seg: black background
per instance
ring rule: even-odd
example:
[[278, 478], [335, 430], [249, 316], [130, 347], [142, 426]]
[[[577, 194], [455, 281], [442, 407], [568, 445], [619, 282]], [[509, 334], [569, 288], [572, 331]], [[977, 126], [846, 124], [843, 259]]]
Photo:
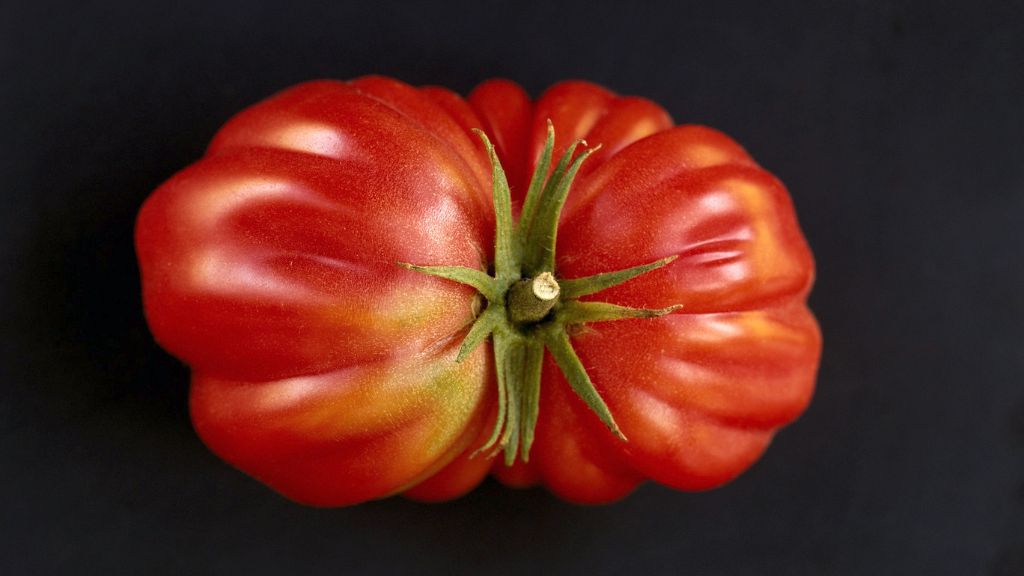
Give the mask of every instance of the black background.
[[[1019, 2], [794, 4], [691, 2], [649, 4], [469, 2], [440, 8], [426, 3], [176, 3], [174, 10], [90, 2], [59, 4], [21, 2], [0, 4], [0, 163], [3, 357], [0, 410], [0, 573], [385, 573], [783, 574], [1024, 574], [1024, 241], [1024, 10]], [[211, 456], [192, 432], [187, 415], [187, 370], [154, 345], [143, 322], [132, 242], [133, 217], [149, 190], [200, 155], [212, 134], [232, 113], [290, 84], [317, 77], [347, 78], [379, 72], [416, 84], [441, 84], [463, 93], [490, 76], [519, 80], [534, 96], [560, 78], [585, 78], [662, 103], [679, 122], [712, 124], [735, 137], [789, 186], [820, 270], [811, 303], [824, 329], [825, 349], [816, 398], [803, 418], [780, 434], [762, 461], [731, 485], [709, 493], [683, 494], [649, 484], [613, 506], [579, 507], [558, 501], [540, 489], [515, 492], [490, 481], [460, 501], [434, 506], [394, 499], [333, 511], [292, 504]]]

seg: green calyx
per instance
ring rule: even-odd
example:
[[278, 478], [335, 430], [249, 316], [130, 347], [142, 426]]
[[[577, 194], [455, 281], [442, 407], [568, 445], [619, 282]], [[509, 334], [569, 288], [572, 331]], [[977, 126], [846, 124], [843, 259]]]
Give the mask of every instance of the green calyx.
[[652, 318], [671, 313], [681, 306], [658, 309], [637, 309], [601, 302], [579, 302], [578, 298], [599, 292], [671, 263], [675, 256], [632, 268], [575, 279], [556, 279], [555, 249], [559, 217], [578, 167], [599, 147], [589, 148], [575, 156], [576, 149], [587, 144], [580, 140], [569, 147], [549, 177], [555, 133], [549, 121], [546, 143], [527, 191], [520, 218], [513, 224], [509, 184], [491, 143], [482, 131], [476, 130], [489, 154], [493, 175], [493, 199], [496, 221], [494, 276], [470, 267], [401, 265], [408, 269], [472, 286], [486, 299], [487, 305], [476, 318], [461, 345], [456, 361], [462, 360], [489, 337], [492, 341], [498, 386], [498, 417], [489, 439], [476, 453], [503, 450], [505, 463], [510, 466], [521, 452], [523, 461], [528, 461], [538, 417], [542, 362], [546, 348], [575, 392], [616, 436], [626, 441], [604, 400], [599, 395], [572, 346], [568, 330], [572, 325], [632, 318]]

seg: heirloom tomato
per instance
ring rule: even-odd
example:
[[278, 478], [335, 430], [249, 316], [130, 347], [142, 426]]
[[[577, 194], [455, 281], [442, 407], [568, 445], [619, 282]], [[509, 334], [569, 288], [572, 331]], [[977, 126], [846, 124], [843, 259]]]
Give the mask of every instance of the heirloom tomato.
[[812, 393], [820, 350], [820, 332], [805, 303], [813, 278], [813, 262], [784, 186], [728, 137], [708, 127], [675, 124], [659, 105], [581, 81], [559, 82], [534, 101], [512, 81], [488, 80], [464, 98], [441, 87], [416, 88], [382, 76], [346, 81], [314, 81], [290, 88], [237, 114], [217, 133], [204, 156], [162, 185], [142, 206], [135, 234], [147, 320], [158, 342], [192, 368], [190, 406], [195, 430], [212, 451], [289, 498], [312, 505], [340, 506], [396, 494], [422, 500], [452, 499], [475, 487], [489, 472], [512, 487], [540, 484], [571, 502], [599, 503], [621, 498], [646, 478], [681, 490], [703, 490], [733, 479], [760, 456], [777, 430], [801, 414]]

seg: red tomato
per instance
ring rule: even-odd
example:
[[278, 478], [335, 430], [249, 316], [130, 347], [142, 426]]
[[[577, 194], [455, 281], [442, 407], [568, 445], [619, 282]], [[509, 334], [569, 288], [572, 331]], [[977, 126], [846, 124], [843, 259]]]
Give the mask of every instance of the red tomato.
[[[504, 80], [486, 81], [465, 99], [440, 87], [415, 88], [388, 78], [368, 77], [348, 82], [316, 81], [293, 87], [236, 115], [216, 136], [204, 157], [166, 182], [147, 200], [138, 217], [136, 236], [147, 318], [158, 343], [192, 367], [191, 411], [196, 430], [212, 451], [294, 501], [334, 507], [397, 494], [425, 500], [452, 499], [474, 488], [490, 471], [510, 486], [541, 484], [567, 500], [595, 503], [621, 498], [646, 478], [687, 491], [715, 487], [737, 476], [760, 456], [776, 431], [799, 415], [811, 397], [821, 346], [818, 328], [805, 303], [813, 278], [813, 262], [784, 187], [725, 135], [705, 127], [675, 126], [662, 108], [642, 98], [622, 97], [586, 82], [563, 82], [532, 101], [519, 86]], [[555, 297], [538, 293], [545, 272]], [[627, 270], [612, 285], [606, 273]]]

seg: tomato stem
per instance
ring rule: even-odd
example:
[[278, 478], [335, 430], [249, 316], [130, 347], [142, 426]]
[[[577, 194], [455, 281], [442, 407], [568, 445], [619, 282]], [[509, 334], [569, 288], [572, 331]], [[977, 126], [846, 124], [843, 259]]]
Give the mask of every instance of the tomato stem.
[[540, 409], [540, 390], [544, 351], [548, 351], [576, 394], [617, 437], [626, 439], [573, 348], [569, 328], [574, 325], [615, 320], [657, 317], [675, 312], [680, 306], [657, 309], [641, 309], [600, 302], [581, 302], [576, 299], [599, 292], [671, 264], [677, 257], [673, 255], [644, 265], [578, 279], [556, 279], [555, 252], [560, 215], [574, 179], [582, 163], [600, 147], [591, 147], [576, 156], [576, 149], [587, 144], [581, 140], [570, 145], [548, 177], [554, 145], [554, 130], [549, 120], [546, 140], [529, 185], [519, 221], [513, 224], [509, 184], [493, 146], [483, 131], [477, 130], [492, 166], [492, 193], [496, 223], [493, 277], [482, 270], [457, 266], [423, 266], [401, 263], [404, 268], [474, 287], [487, 301], [487, 307], [479, 314], [463, 340], [456, 361], [461, 361], [487, 339], [491, 339], [498, 391], [498, 413], [489, 439], [473, 454], [504, 452], [504, 461], [509, 466], [518, 458], [528, 462]]
[[515, 324], [528, 324], [538, 322], [544, 318], [559, 301], [560, 287], [554, 276], [547, 271], [531, 279], [521, 280], [512, 285], [508, 294], [507, 303], [509, 319]]

